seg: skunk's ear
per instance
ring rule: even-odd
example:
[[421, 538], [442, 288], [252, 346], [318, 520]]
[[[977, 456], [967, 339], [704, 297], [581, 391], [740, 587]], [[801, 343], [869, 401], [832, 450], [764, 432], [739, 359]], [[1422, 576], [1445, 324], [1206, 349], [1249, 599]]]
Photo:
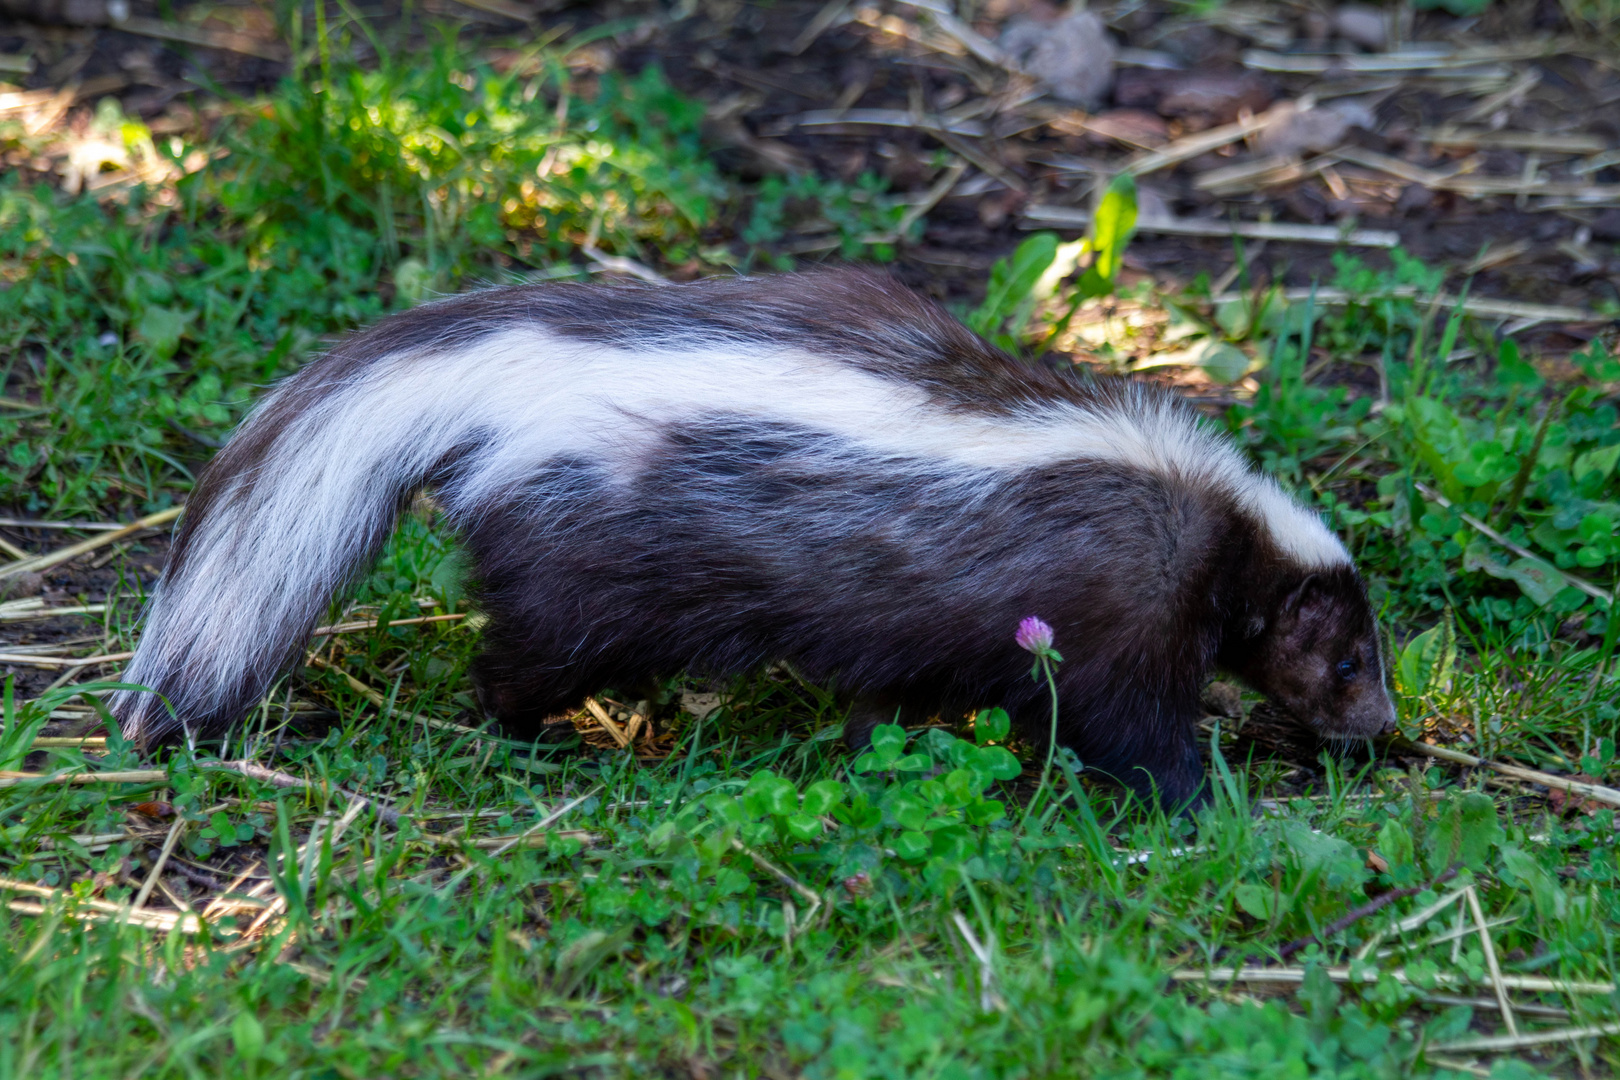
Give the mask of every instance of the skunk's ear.
[[1289, 616], [1297, 616], [1302, 608], [1308, 606], [1311, 601], [1323, 591], [1323, 583], [1317, 574], [1310, 574], [1283, 600], [1282, 612]]

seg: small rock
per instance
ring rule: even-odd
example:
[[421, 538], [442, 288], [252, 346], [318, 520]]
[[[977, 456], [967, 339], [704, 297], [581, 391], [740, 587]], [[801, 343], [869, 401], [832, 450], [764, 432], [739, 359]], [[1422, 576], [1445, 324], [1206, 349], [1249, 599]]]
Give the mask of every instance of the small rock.
[[0, 601], [25, 598], [39, 595], [44, 585], [43, 575], [36, 573], [22, 573], [0, 579]]
[[1341, 98], [1328, 103], [1321, 107], [1344, 118], [1350, 126], [1372, 132], [1377, 127], [1377, 119], [1372, 105], [1368, 100], [1360, 98]]
[[1620, 242], [1620, 209], [1611, 208], [1600, 213], [1591, 225], [1591, 234], [1593, 239], [1608, 242]]
[[1415, 183], [1408, 183], [1395, 202], [1395, 210], [1400, 213], [1411, 213], [1428, 208], [1434, 201], [1435, 197], [1433, 191], [1421, 184]]
[[1384, 11], [1371, 7], [1351, 4], [1342, 6], [1334, 12], [1332, 19], [1333, 28], [1341, 38], [1370, 50], [1378, 51], [1385, 48], [1388, 38], [1388, 23]]
[[1264, 129], [1256, 139], [1257, 150], [1264, 155], [1295, 156], [1308, 152], [1324, 152], [1338, 145], [1351, 126], [1342, 114], [1323, 108], [1315, 108], [1296, 112]]
[[1213, 715], [1236, 719], [1243, 716], [1241, 693], [1235, 685], [1221, 681], [1214, 681], [1206, 686], [1201, 696], [1201, 705]]
[[999, 43], [1025, 70], [1045, 83], [1052, 96], [1089, 109], [1095, 108], [1106, 96], [1113, 82], [1117, 48], [1100, 17], [1089, 11], [1077, 11], [1051, 22], [1025, 18], [1011, 21]]

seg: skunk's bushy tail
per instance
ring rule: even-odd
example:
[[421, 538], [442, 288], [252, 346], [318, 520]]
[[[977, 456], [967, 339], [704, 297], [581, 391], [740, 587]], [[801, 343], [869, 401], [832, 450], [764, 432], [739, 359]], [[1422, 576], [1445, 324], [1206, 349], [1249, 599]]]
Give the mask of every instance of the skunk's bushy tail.
[[125, 735], [143, 746], [181, 729], [190, 734], [225, 727], [258, 701], [295, 656], [336, 592], [370, 563], [415, 489], [455, 466], [479, 441], [478, 388], [465, 385], [469, 362], [496, 328], [471, 313], [428, 304], [348, 340], [283, 383], [262, 403], [206, 468], [188, 504], [163, 572], [149, 600], [137, 652], [120, 679], [151, 691], [121, 691], [110, 702]]

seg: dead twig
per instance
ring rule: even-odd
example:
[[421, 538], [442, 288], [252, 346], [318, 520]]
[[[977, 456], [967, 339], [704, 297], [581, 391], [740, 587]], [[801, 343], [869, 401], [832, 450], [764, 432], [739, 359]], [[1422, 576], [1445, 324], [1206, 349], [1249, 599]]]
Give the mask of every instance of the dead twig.
[[828, 0], [790, 45], [788, 51], [790, 55], [800, 56], [810, 45], [843, 16], [851, 0]]
[[95, 773], [80, 773], [56, 774], [10, 771], [0, 771], [0, 788], [16, 786], [29, 783], [52, 784], [135, 783], [155, 783], [168, 780], [168, 773], [164, 770], [129, 770]]
[[126, 661], [134, 656], [133, 651], [78, 658], [50, 657], [40, 655], [0, 653], [0, 664], [31, 666], [52, 669], [75, 668]]
[[952, 921], [979, 967], [980, 1007], [982, 1012], [1005, 1011], [1005, 1003], [994, 990], [993, 955], [991, 948], [978, 940], [966, 918], [960, 912], [952, 911]]
[[757, 867], [770, 875], [802, 897], [811, 906], [801, 923], [808, 924], [819, 910], [823, 902], [821, 896], [788, 873], [758, 853], [738, 839], [732, 839], [733, 848], [747, 855]]
[[[1448, 293], [1437, 293], [1432, 297], [1439, 307], [1459, 308], [1469, 314], [1489, 318], [1527, 319], [1539, 322], [1579, 323], [1601, 321], [1603, 317], [1593, 312], [1579, 308], [1477, 297], [1462, 297]], [[1291, 302], [1313, 299], [1320, 306], [1335, 306], [1377, 299], [1409, 299], [1426, 298], [1430, 295], [1410, 286], [1396, 286], [1375, 293], [1363, 295], [1332, 287], [1299, 287], [1282, 290], [1281, 297]], [[1241, 293], [1219, 293], [1211, 297], [1211, 303], [1218, 304], [1245, 298]], [[1144, 228], [1139, 223], [1138, 232]]]
[[1476, 1051], [1497, 1052], [1550, 1043], [1575, 1041], [1582, 1039], [1620, 1035], [1620, 1021], [1578, 1028], [1565, 1028], [1502, 1036], [1486, 1036], [1464, 1039], [1436, 1046], [1431, 1049], [1441, 1052]]
[[118, 529], [57, 550], [46, 554], [0, 567], [0, 579], [23, 573], [33, 573], [50, 568], [107, 545], [114, 543], [140, 532], [172, 521], [183, 512], [183, 506], [175, 506], [140, 519]]
[[586, 698], [585, 707], [597, 722], [610, 736], [620, 748], [628, 748], [632, 745], [630, 738], [611, 716], [607, 712], [605, 708], [594, 698]]
[[1260, 115], [1242, 118], [1235, 122], [1183, 137], [1157, 149], [1137, 154], [1125, 161], [1119, 170], [1138, 177], [1179, 163], [1250, 137], [1294, 115], [1296, 111], [1308, 110], [1313, 104], [1312, 98], [1306, 97], [1296, 102], [1279, 103]]
[[328, 791], [340, 796], [349, 802], [373, 809], [382, 821], [396, 828], [404, 818], [399, 812], [377, 801], [340, 787], [326, 788], [286, 773], [271, 769], [248, 760], [238, 760], [204, 763], [201, 768], [232, 772], [284, 789], [292, 789], [324, 793]]
[[[1383, 248], [1397, 247], [1400, 241], [1400, 234], [1392, 230], [1346, 229], [1335, 226], [1266, 222], [1232, 221], [1214, 218], [1147, 217], [1137, 219], [1135, 232], [1225, 238], [1236, 236], [1243, 238]], [[1087, 228], [1091, 221], [1091, 210], [1079, 208], [1036, 204], [1028, 207], [1023, 216], [1026, 221], [1039, 224]]]
[[128, 33], [163, 40], [234, 52], [272, 61], [282, 61], [287, 58], [284, 50], [278, 43], [265, 41], [248, 35], [220, 29], [187, 26], [162, 20], [133, 16], [111, 23], [113, 28]]
[[1620, 185], [1544, 180], [1533, 176], [1513, 178], [1444, 173], [1361, 147], [1346, 145], [1331, 150], [1331, 156], [1342, 161], [1372, 169], [1435, 191], [1446, 191], [1472, 198], [1482, 198], [1499, 195], [1541, 195], [1567, 199], [1586, 205], [1599, 205], [1620, 201]]
[[[202, 924], [195, 914], [137, 910], [107, 901], [75, 897], [67, 892], [9, 878], [0, 878], [0, 891], [10, 891], [40, 897], [67, 907], [74, 917], [93, 921], [122, 922], [151, 929], [172, 930], [178, 927], [184, 933], [198, 933]], [[42, 905], [21, 901], [11, 901], [8, 905], [11, 911], [34, 916], [46, 915], [48, 910]]]
[[782, 124], [787, 127], [819, 127], [849, 125], [862, 125], [896, 127], [932, 132], [942, 132], [975, 138], [985, 137], [989, 132], [983, 124], [967, 120], [951, 120], [945, 117], [921, 115], [898, 109], [851, 108], [847, 109], [815, 110], [783, 119]]
[[92, 615], [105, 613], [107, 605], [101, 604], [55, 608], [47, 607], [41, 597], [31, 597], [24, 600], [0, 605], [0, 623], [7, 623], [29, 621], [72, 615]]
[[1509, 1001], [1494, 946], [1476, 890], [1472, 885], [1464, 891], [1481, 942], [1481, 946], [1502, 1016], [1510, 1035], [1515, 1037], [1519, 1034], [1516, 1019]]
[[[1180, 982], [1299, 984], [1303, 982], [1306, 972], [1304, 967], [1228, 967], [1204, 970], [1178, 969], [1170, 972], [1170, 979]], [[1566, 981], [1525, 975], [1502, 975], [1502, 984], [1505, 988], [1530, 992], [1574, 994], [1612, 994], [1617, 990], [1613, 982]], [[1380, 972], [1368, 969], [1354, 972], [1347, 966], [1319, 968], [1331, 981], [1343, 983], [1374, 983], [1380, 976]], [[1471, 985], [1462, 975], [1440, 971], [1432, 976], [1432, 985], [1453, 988]], [[1414, 985], [1413, 981], [1402, 968], [1381, 972], [1403, 984]]]
[[458, 621], [468, 619], [468, 613], [454, 613], [450, 614], [417, 617], [384, 621], [380, 620], [361, 620], [318, 627], [312, 633], [312, 637], [343, 634], [380, 627], [386, 628]]
[[1483, 535], [1515, 554], [1535, 562], [1546, 570], [1558, 576], [1571, 586], [1596, 599], [1612, 603], [1615, 597], [1581, 578], [1560, 569], [1531, 551], [1516, 543], [1465, 511], [1457, 510], [1451, 501], [1425, 484], [1420, 482], [1415, 485], [1427, 498], [1457, 513], [1460, 518]]
[[143, 908], [153, 889], [157, 884], [164, 868], [188, 820], [182, 816], [176, 818], [167, 835], [159, 854], [132, 904], [132, 909], [137, 911]]
[[1313, 942], [1326, 940], [1400, 899], [1410, 897], [1449, 881], [1457, 875], [1459, 867], [1454, 864], [1426, 886], [1393, 889], [1351, 910], [1344, 915], [1323, 927], [1320, 931], [1288, 942], [1279, 949], [1277, 954], [1279, 959], [1286, 959]]
[[603, 252], [592, 243], [581, 244], [580, 250], [605, 270], [628, 275], [652, 284], [663, 285], [669, 283], [661, 274], [646, 265], [628, 257], [607, 254]]

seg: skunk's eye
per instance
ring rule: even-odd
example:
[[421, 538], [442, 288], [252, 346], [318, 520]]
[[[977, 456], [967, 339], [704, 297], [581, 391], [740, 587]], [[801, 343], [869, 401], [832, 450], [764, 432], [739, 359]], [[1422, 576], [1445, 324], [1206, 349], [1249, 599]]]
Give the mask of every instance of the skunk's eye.
[[1341, 679], [1349, 680], [1355, 677], [1359, 670], [1357, 662], [1351, 659], [1347, 659], [1339, 662], [1337, 666], [1337, 672]]

